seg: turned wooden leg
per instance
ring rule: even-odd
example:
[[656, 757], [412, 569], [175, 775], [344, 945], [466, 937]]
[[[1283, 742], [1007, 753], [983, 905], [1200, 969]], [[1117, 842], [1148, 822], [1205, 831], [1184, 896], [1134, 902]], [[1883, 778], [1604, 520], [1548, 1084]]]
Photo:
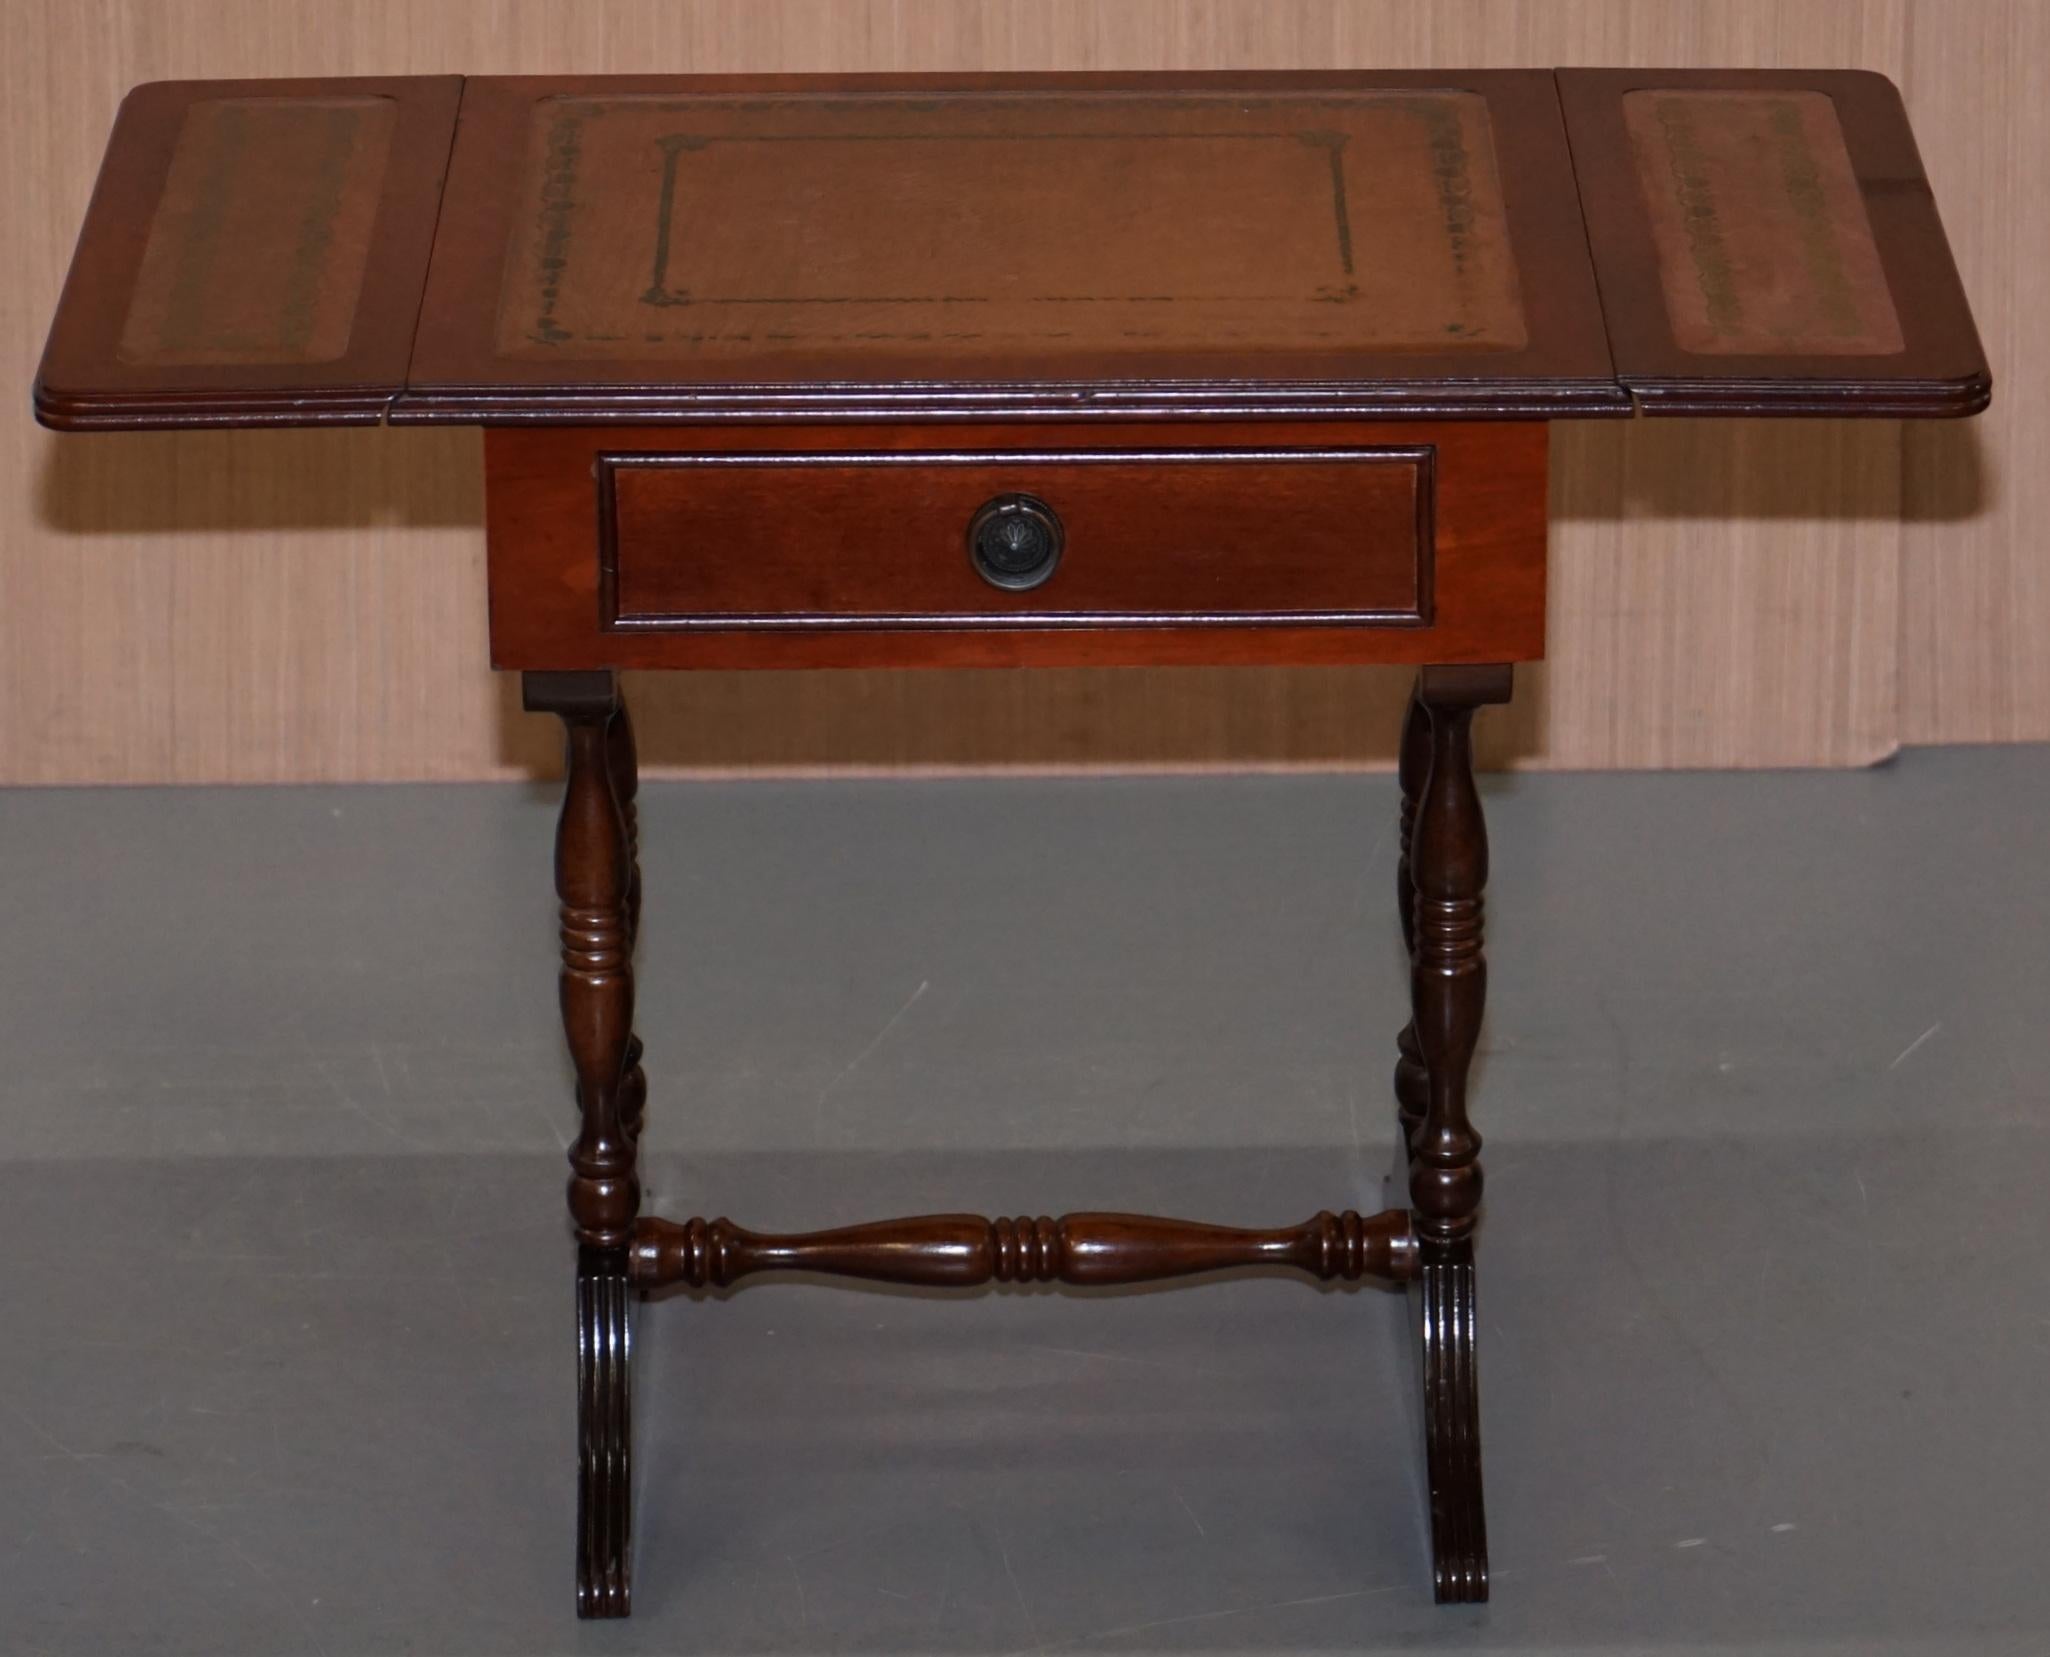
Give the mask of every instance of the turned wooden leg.
[[1417, 1287], [1436, 1597], [1441, 1603], [1484, 1601], [1489, 1593], [1476, 1377], [1473, 1234], [1482, 1194], [1480, 1139], [1467, 1117], [1467, 1080], [1481, 1025], [1485, 993], [1482, 911], [1488, 856], [1484, 819], [1472, 772], [1471, 727], [1475, 708], [1509, 698], [1510, 670], [1491, 667], [1427, 667], [1419, 676], [1417, 698], [1428, 733], [1428, 765], [1411, 832], [1410, 868], [1414, 891], [1412, 951], [1412, 1026], [1423, 1071], [1424, 1111], [1411, 1143], [1410, 1192], [1419, 1253]]
[[626, 821], [614, 780], [613, 758], [616, 688], [611, 673], [529, 673], [523, 682], [527, 708], [559, 715], [567, 733], [568, 773], [555, 850], [555, 879], [561, 910], [560, 1010], [576, 1075], [582, 1126], [570, 1151], [569, 1206], [579, 1243], [577, 1274], [579, 1464], [577, 1547], [578, 1611], [582, 1617], [625, 1617], [630, 1609], [631, 1523], [631, 1289], [628, 1253], [639, 1202], [633, 1143], [624, 1121], [633, 1012], [631, 862]]
[[[1411, 849], [1417, 804], [1427, 780], [1430, 763], [1430, 720], [1420, 698], [1420, 686], [1413, 685], [1403, 721], [1398, 766], [1401, 801], [1399, 811], [1399, 846], [1396, 873], [1397, 907], [1406, 955], [1413, 967], [1415, 958], [1414, 887], [1411, 863]], [[1405, 1161], [1426, 1112], [1427, 1098], [1425, 1072], [1413, 1016], [1397, 1036], [1398, 1057], [1394, 1074], [1401, 1148]]]
[[[637, 944], [641, 907], [637, 801], [638, 779], [637, 752], [628, 704], [622, 693], [607, 729], [607, 765], [624, 826], [627, 857], [627, 949], [630, 958]], [[645, 1116], [646, 1080], [643, 1068], [643, 1045], [637, 1033], [629, 1033], [621, 1105], [621, 1124], [628, 1138], [637, 1143]]]

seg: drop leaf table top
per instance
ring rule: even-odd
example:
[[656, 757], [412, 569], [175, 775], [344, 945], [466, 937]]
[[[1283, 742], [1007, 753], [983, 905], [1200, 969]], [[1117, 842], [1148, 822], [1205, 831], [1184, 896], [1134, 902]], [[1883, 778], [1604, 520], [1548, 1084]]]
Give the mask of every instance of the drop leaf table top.
[[1882, 76], [1846, 72], [1561, 70], [1157, 75], [497, 78], [154, 83], [122, 106], [36, 385], [38, 414], [56, 427], [352, 422], [1272, 415], [1432, 417], [1746, 413], [1959, 415], [1984, 404], [1989, 376], [1897, 91]]

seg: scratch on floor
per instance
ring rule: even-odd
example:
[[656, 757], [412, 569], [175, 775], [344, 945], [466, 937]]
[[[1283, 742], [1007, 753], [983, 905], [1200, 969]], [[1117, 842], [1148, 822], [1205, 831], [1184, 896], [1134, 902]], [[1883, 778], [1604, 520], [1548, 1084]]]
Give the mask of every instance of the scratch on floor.
[[1933, 1024], [1905, 1048], [1889, 1065], [1889, 1070], [1897, 1069], [1904, 1061], [1941, 1030], [1942, 1025], [1940, 1020]]
[[853, 1057], [843, 1069], [832, 1078], [820, 1092], [815, 1103], [815, 1129], [822, 1123], [826, 1102], [835, 1089], [878, 1048], [894, 1028], [929, 990], [930, 980], [922, 980], [902, 1006], [892, 1015], [864, 1048]]
[[131, 1500], [158, 1513], [224, 1551], [272, 1591], [289, 1616], [312, 1644], [319, 1657], [329, 1657], [328, 1648], [297, 1602], [270, 1571], [231, 1536], [215, 1531], [192, 1517], [188, 1511], [175, 1504], [154, 1499], [112, 1472], [92, 1464], [97, 1458], [58, 1439], [20, 1404], [0, 1399], [0, 1406], [66, 1459], [80, 1465], [92, 1477]]
[[1176, 1360], [1159, 1359], [1140, 1355], [1053, 1346], [1041, 1343], [1017, 1342], [1014, 1349], [1138, 1366], [1171, 1369], [1177, 1374], [1221, 1376], [1229, 1372], [1211, 1368], [1198, 1367]]
[[1039, 1638], [1035, 1618], [1015, 1573], [1004, 1536], [1000, 1520], [992, 1518], [992, 1528], [1006, 1574], [1026, 1621], [1028, 1637], [1037, 1643]]
[[809, 1628], [808, 1603], [801, 1574], [795, 1558], [787, 1553], [784, 1557], [796, 1589], [801, 1625]]
[[1173, 1492], [1176, 1500], [1197, 1530], [1200, 1535], [1207, 1538], [1207, 1532], [1181, 1491], [1177, 1487]]
[[554, 1115], [548, 1108], [537, 1101], [537, 1105], [552, 1134], [557, 1140], [565, 1153], [570, 1149], [570, 1138], [557, 1123]]
[[[1364, 862], [1358, 866], [1363, 872], [1375, 868], [1379, 855], [1388, 842], [1392, 829], [1391, 823], [1384, 818], [1374, 840], [1368, 849]], [[1354, 902], [1352, 906], [1352, 917], [1356, 921], [1363, 912], [1370, 895], [1368, 883], [1362, 879], [1356, 886]]]
[[372, 1042], [368, 1048], [373, 1059], [382, 1091], [387, 1099], [395, 1098], [385, 1063], [383, 1050], [380, 1044]]
[[417, 1149], [422, 1148], [419, 1142], [390, 1121], [367, 1108], [350, 1090], [325, 1059], [315, 1058], [313, 1064], [331, 1092], [343, 1106], [401, 1143]]
[[1170, 1627], [1210, 1622], [1235, 1617], [1381, 1596], [1404, 1591], [1405, 1583], [1381, 1587], [1227, 1608], [1096, 1630], [1063, 1642], [1063, 1648]]

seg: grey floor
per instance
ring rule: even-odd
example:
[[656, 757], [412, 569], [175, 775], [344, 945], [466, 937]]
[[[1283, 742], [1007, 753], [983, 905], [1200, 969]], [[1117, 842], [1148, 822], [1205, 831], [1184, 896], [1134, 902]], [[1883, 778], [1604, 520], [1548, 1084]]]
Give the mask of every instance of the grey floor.
[[[638, 1608], [632, 1624], [579, 1628], [570, 1617], [570, 1251], [560, 1210], [568, 1084], [554, 1028], [549, 798], [519, 787], [0, 793], [0, 1653], [1347, 1651], [2046, 1653], [2050, 1237], [2050, 750], [1924, 752], [1866, 775], [1493, 778], [1492, 996], [1476, 1113], [1488, 1139], [1481, 1354], [1496, 1600], [1485, 1610], [1430, 1605], [1403, 1301], [1272, 1278], [1135, 1294], [924, 1295], [782, 1282], [643, 1310]], [[657, 1210], [795, 1227], [927, 1209], [1133, 1208], [1252, 1223], [1295, 1222], [1322, 1205], [1379, 1207], [1392, 1144], [1385, 1083], [1402, 984], [1390, 904], [1394, 792], [1383, 777], [657, 785], [643, 797], [647, 895], [641, 1019], [654, 1080], [646, 1178]]]

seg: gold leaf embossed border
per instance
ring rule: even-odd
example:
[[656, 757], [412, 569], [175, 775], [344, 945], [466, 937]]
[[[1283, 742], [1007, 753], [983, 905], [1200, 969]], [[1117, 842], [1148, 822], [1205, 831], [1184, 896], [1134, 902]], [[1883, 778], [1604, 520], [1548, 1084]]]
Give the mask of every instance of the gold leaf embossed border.
[[1903, 346], [1901, 327], [1831, 98], [1820, 92], [1648, 90], [1627, 93], [1622, 102], [1658, 256], [1664, 296], [1676, 343], [1696, 354], [1897, 354]]

